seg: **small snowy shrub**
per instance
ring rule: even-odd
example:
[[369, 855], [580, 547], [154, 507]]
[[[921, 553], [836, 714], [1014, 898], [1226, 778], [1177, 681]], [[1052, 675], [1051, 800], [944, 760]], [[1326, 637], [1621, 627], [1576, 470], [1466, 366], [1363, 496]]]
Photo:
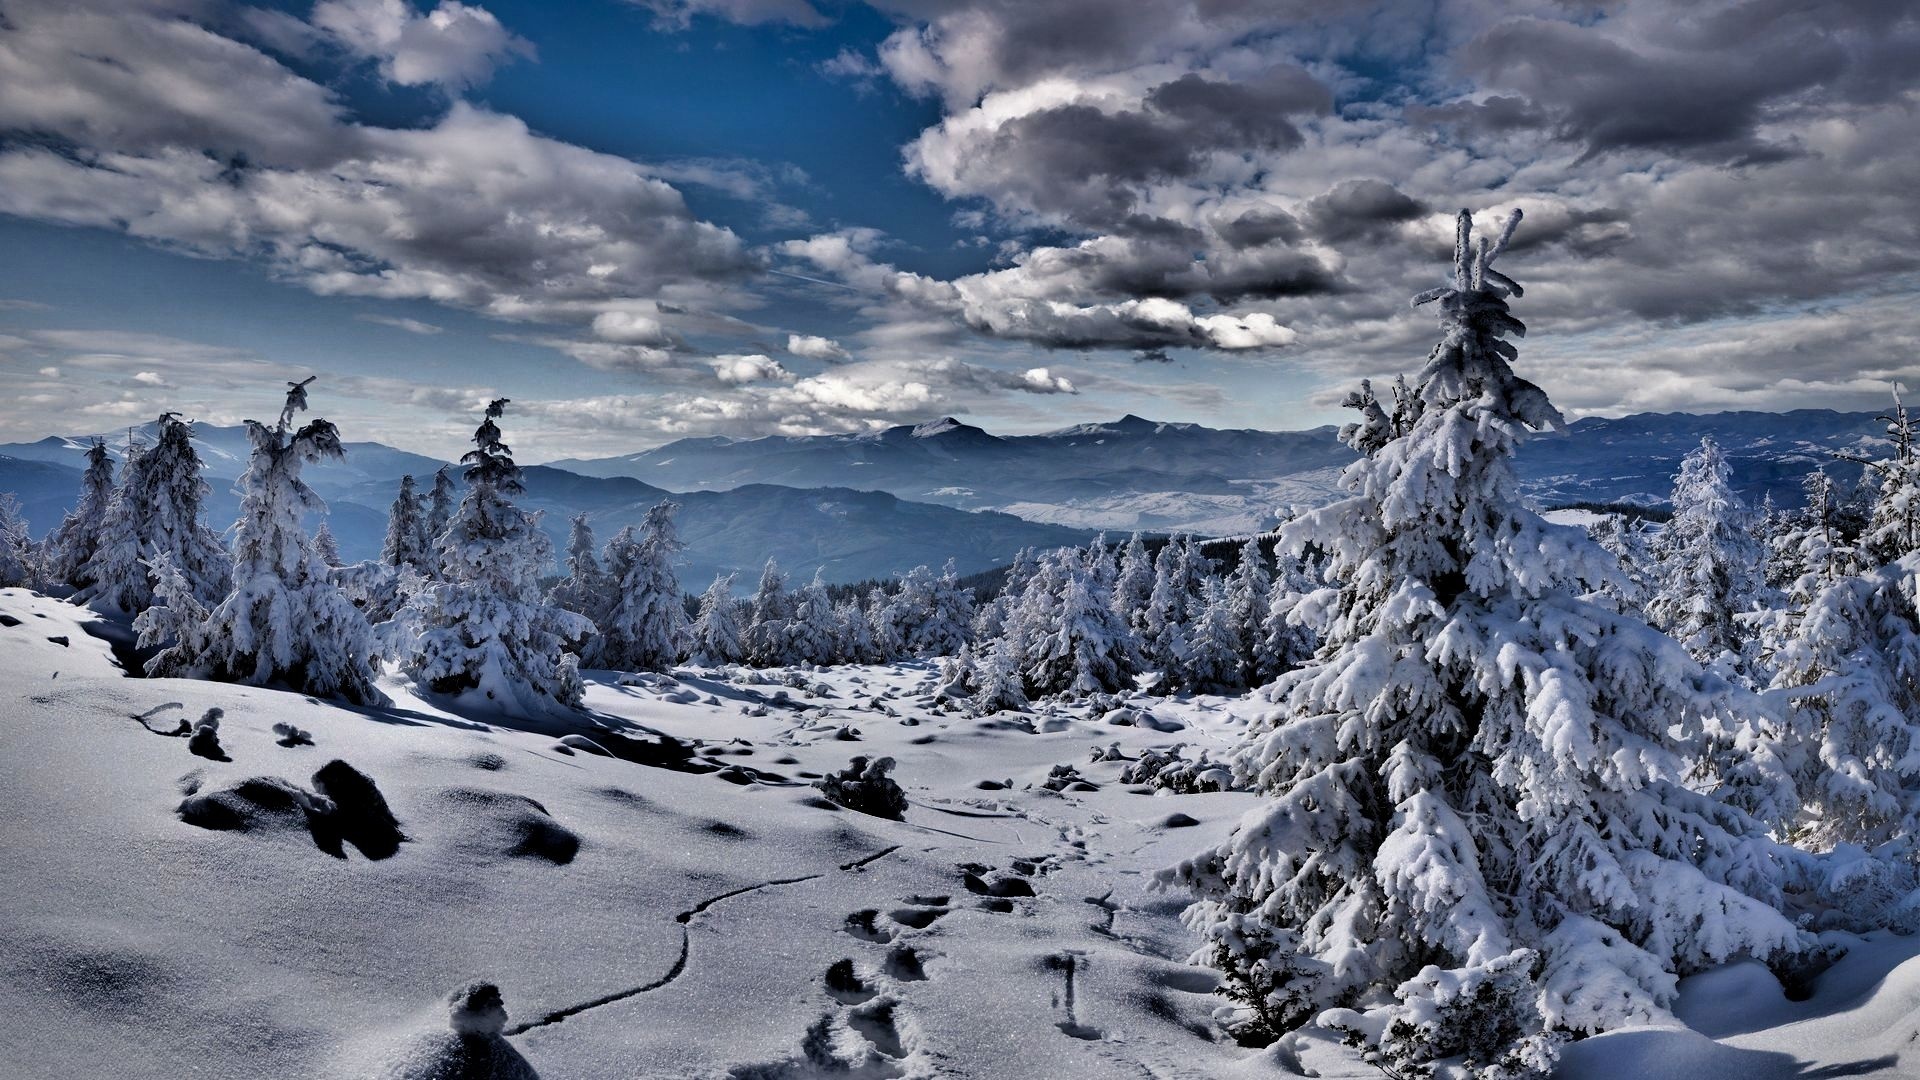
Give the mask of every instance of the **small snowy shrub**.
[[904, 818], [907, 802], [904, 790], [888, 775], [896, 764], [891, 757], [870, 758], [865, 756], [855, 756], [847, 768], [816, 781], [815, 786], [830, 800], [849, 809], [875, 816], [899, 820]]

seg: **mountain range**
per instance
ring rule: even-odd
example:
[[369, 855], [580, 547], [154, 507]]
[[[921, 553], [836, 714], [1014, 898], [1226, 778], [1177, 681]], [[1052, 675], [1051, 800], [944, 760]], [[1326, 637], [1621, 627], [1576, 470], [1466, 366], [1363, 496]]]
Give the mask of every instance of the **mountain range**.
[[[1195, 424], [1155, 422], [1131, 415], [1109, 423], [1080, 425], [1038, 435], [1000, 436], [950, 418], [859, 435], [688, 438], [640, 453], [527, 467], [525, 504], [545, 512], [543, 525], [562, 550], [570, 517], [585, 511], [603, 540], [669, 496], [681, 506], [678, 520], [688, 547], [684, 583], [697, 589], [715, 573], [740, 572], [746, 587], [768, 556], [802, 579], [821, 569], [835, 583], [881, 577], [952, 557], [963, 574], [1002, 565], [1021, 547], [1083, 543], [1100, 530], [1234, 535], [1269, 528], [1289, 504], [1314, 504], [1337, 494], [1340, 470], [1354, 458], [1331, 427], [1289, 432], [1214, 429]], [[1661, 505], [1681, 458], [1708, 435], [1723, 445], [1743, 495], [1796, 505], [1804, 475], [1841, 455], [1884, 453], [1884, 424], [1868, 413], [1800, 410], [1786, 413], [1640, 414], [1617, 419], [1587, 418], [1525, 442], [1517, 464], [1524, 489], [1544, 508], [1579, 503]], [[310, 467], [308, 481], [330, 504], [329, 522], [349, 560], [377, 554], [389, 505], [403, 473], [425, 481], [443, 462], [377, 443], [348, 443], [346, 459]], [[88, 436], [53, 436], [32, 443], [0, 444], [0, 491], [15, 491], [39, 534], [55, 525], [75, 498]], [[238, 514], [232, 483], [246, 467], [245, 429], [202, 424], [195, 431], [210, 483], [209, 520], [225, 525]], [[128, 435], [108, 438], [117, 456]]]

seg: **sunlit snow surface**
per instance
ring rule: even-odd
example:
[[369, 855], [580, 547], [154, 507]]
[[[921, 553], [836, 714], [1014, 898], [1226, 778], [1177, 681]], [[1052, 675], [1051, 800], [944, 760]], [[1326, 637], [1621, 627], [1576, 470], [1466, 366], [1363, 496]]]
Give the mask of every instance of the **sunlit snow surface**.
[[[932, 710], [933, 669], [922, 665], [802, 673], [803, 688], [695, 673], [630, 686], [601, 671], [587, 693], [595, 722], [547, 728], [451, 714], [388, 682], [394, 709], [354, 711], [258, 688], [124, 677], [80, 610], [17, 590], [0, 591], [0, 930], [0, 1077], [427, 1077], [448, 1036], [446, 994], [478, 977], [500, 985], [512, 1051], [541, 1077], [1055, 1077], [1378, 1076], [1328, 1039], [1310, 1035], [1258, 1053], [1212, 1034], [1213, 975], [1184, 963], [1193, 941], [1177, 920], [1183, 899], [1148, 890], [1150, 872], [1221, 838], [1251, 797], [1143, 795], [1117, 782], [1120, 763], [1089, 763], [1096, 746], [1225, 748], [1254, 706], [1232, 698], [1146, 703], [1174, 732], [1108, 725], [1077, 712], [978, 720]], [[1790, 1004], [1761, 968], [1737, 967], [1691, 980], [1681, 1013], [1700, 1030], [1628, 1032], [1570, 1049], [1566, 1076], [1737, 1077], [1898, 1074], [1920, 1020], [1920, 950], [1908, 938], [1865, 941], [1820, 981], [1814, 1001]], [[212, 830], [181, 820], [185, 790], [205, 796], [265, 776], [302, 790], [335, 758], [372, 778], [408, 838], [391, 857], [372, 860], [350, 842], [326, 853], [297, 808], [240, 815], [244, 829]], [[857, 755], [889, 754], [912, 802], [905, 823], [825, 807], [807, 781]], [[224, 762], [201, 757], [165, 732], [218, 706]], [[1042, 783], [1063, 763], [1099, 790], [1049, 791]], [[310, 732], [313, 745], [282, 745], [276, 722]], [[696, 745], [684, 762], [663, 749], [662, 734]]]

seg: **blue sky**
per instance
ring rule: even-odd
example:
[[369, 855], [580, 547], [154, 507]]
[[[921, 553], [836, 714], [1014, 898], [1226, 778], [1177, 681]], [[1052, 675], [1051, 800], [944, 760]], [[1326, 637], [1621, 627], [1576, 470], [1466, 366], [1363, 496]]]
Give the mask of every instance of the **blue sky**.
[[1573, 415], [1667, 409], [1870, 407], [1915, 370], [1920, 26], [1903, 4], [1598, 4], [1437, 2], [1303, 5], [1276, 0], [890, 0], [876, 5], [795, 0], [598, 0], [570, 3], [355, 0], [246, 4], [230, 0], [0, 1], [0, 418], [0, 441], [108, 429], [171, 409], [223, 423], [270, 409], [282, 378], [318, 372], [314, 405], [355, 437], [451, 455], [487, 396], [513, 397], [513, 441], [528, 460], [622, 452], [684, 436], [856, 431], [954, 414], [1001, 432], [1035, 431], [1128, 413], [1226, 426], [1289, 428], [1339, 420], [1336, 402], [1356, 379], [1416, 370], [1431, 342], [1427, 317], [1404, 304], [1440, 271], [1454, 209], [1528, 212], [1512, 271], [1530, 286], [1523, 367]]

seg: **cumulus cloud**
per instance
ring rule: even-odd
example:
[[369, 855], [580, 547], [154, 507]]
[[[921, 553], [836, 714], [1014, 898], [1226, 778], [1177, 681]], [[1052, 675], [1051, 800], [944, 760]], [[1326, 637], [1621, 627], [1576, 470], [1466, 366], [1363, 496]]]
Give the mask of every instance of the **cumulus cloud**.
[[484, 82], [497, 64], [514, 55], [532, 57], [533, 45], [507, 31], [494, 15], [482, 8], [450, 0], [443, 0], [429, 12], [419, 14], [408, 0], [321, 0], [313, 9], [310, 23], [356, 54], [377, 61], [383, 78], [400, 85], [438, 84], [456, 89]]
[[822, 336], [791, 334], [787, 340], [786, 349], [793, 355], [828, 363], [840, 363], [851, 359], [850, 353], [835, 340]]
[[763, 354], [730, 354], [713, 357], [710, 363], [715, 375], [722, 384], [735, 385], [763, 382], [790, 382], [796, 377], [772, 358]]

